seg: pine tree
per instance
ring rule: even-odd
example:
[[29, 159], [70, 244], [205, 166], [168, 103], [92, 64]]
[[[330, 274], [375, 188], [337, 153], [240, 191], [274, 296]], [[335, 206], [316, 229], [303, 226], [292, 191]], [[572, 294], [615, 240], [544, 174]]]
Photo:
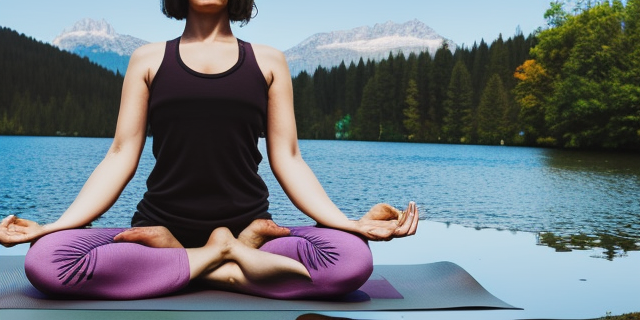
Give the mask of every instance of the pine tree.
[[357, 116], [354, 122], [355, 122], [354, 134], [357, 140], [362, 140], [374, 141], [380, 139], [381, 132], [379, 96], [380, 94], [380, 89], [378, 85], [377, 79], [374, 77], [369, 79], [364, 88], [362, 102], [357, 112]]
[[471, 70], [472, 83], [472, 87], [474, 92], [474, 96], [472, 104], [475, 106], [479, 105], [480, 99], [482, 92], [486, 86], [488, 78], [489, 52], [489, 48], [487, 44], [482, 40], [478, 46], [474, 56], [473, 66]]
[[445, 116], [443, 120], [443, 136], [446, 142], [453, 143], [468, 142], [470, 138], [469, 134], [473, 126], [472, 119], [472, 102], [473, 94], [471, 86], [471, 77], [463, 61], [459, 60], [454, 67], [451, 77], [447, 92], [447, 99], [444, 104], [445, 106]]
[[444, 102], [446, 99], [446, 94], [453, 66], [453, 56], [448, 46], [444, 42], [442, 47], [437, 50], [433, 61], [433, 80], [432, 87], [434, 99], [430, 112], [433, 117], [433, 121], [436, 126], [441, 127], [442, 125], [442, 120], [444, 116]]
[[508, 109], [508, 99], [499, 75], [493, 74], [489, 80], [487, 86], [484, 91], [477, 112], [477, 119], [478, 123], [477, 128], [478, 142], [482, 144], [498, 144], [508, 138], [509, 133], [506, 132], [504, 120]]
[[407, 86], [405, 104], [406, 107], [403, 110], [404, 117], [403, 124], [407, 132], [407, 139], [411, 141], [416, 140], [421, 136], [420, 132], [422, 128], [420, 119], [421, 119], [419, 111], [418, 95], [418, 88], [415, 79], [410, 79]]

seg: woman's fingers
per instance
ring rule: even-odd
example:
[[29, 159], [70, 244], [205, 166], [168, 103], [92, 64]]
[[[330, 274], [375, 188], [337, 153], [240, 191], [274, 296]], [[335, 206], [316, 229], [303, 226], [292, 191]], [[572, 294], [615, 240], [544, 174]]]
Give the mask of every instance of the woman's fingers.
[[29, 232], [27, 231], [29, 230], [25, 227], [19, 225], [13, 224], [10, 226], [9, 227], [9, 232], [13, 233], [22, 234]]
[[[38, 224], [33, 221], [14, 217], [9, 221], [11, 221], [6, 227], [6, 231], [15, 234], [27, 234], [35, 231]], [[3, 227], [4, 229], [4, 224]]]
[[367, 225], [368, 229], [367, 233], [370, 240], [377, 240], [375, 241], [383, 240], [387, 241], [393, 238], [394, 233], [397, 228], [397, 224], [396, 221], [379, 221], [373, 220], [375, 221], [368, 221]]
[[26, 227], [37, 225], [37, 223], [33, 221], [25, 219], [15, 218], [13, 222], [14, 225]]
[[366, 230], [366, 236], [371, 240], [381, 240], [388, 241], [394, 238], [406, 237], [415, 234], [417, 230], [419, 218], [419, 214], [416, 203], [412, 201], [407, 206], [406, 210], [402, 211], [398, 210], [387, 204], [376, 204], [361, 220]]
[[394, 235], [396, 237], [403, 237], [411, 234], [412, 229], [415, 231], [414, 224], [417, 214], [415, 202], [411, 201], [408, 206], [403, 217], [404, 221], [400, 222], [399, 220], [399, 227], [395, 230]]
[[412, 206], [412, 209], [414, 213], [412, 222], [409, 230], [408, 235], [413, 235], [416, 233], [419, 221], [419, 211], [415, 202], [411, 202]]
[[6, 217], [0, 222], [0, 228], [2, 229], [6, 229], [10, 226], [9, 225], [13, 224], [16, 219], [17, 218], [13, 215], [10, 215]]
[[[17, 218], [12, 215], [4, 218], [0, 223], [0, 244], [6, 247], [11, 247], [17, 244], [22, 242], [26, 240], [26, 235], [20, 231], [16, 229], [15, 222]], [[17, 229], [22, 228], [21, 226]]]
[[398, 215], [396, 218], [398, 222], [398, 225], [401, 226], [406, 222], [409, 216], [410, 211], [408, 206], [408, 208], [404, 211], [396, 210], [397, 213], [398, 211]]

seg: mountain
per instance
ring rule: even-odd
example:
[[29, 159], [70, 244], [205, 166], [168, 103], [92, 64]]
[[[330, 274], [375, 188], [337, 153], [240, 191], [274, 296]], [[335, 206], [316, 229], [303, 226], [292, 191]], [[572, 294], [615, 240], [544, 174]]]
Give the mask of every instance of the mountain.
[[364, 26], [349, 30], [315, 34], [294, 47], [284, 52], [292, 74], [295, 75], [302, 71], [313, 72], [318, 66], [329, 67], [338, 66], [343, 60], [347, 65], [352, 61], [356, 63], [362, 57], [365, 61], [369, 59], [377, 61], [388, 57], [390, 52], [396, 54], [400, 52], [407, 54], [428, 51], [432, 54], [445, 42], [451, 50], [455, 50], [457, 44], [441, 36], [425, 24], [417, 20], [413, 20], [402, 24], [398, 24], [390, 21], [382, 24], [377, 24], [372, 27]]
[[62, 49], [88, 58], [92, 61], [102, 66], [115, 72], [125, 73], [130, 57], [134, 50], [149, 42], [127, 35], [117, 34], [113, 27], [104, 20], [98, 21], [86, 18], [77, 22], [70, 29], [66, 29], [53, 40], [52, 44]]

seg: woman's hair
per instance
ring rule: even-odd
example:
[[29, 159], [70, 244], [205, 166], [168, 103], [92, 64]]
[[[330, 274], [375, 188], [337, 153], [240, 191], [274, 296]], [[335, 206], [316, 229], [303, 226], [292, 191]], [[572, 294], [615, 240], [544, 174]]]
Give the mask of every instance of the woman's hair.
[[[228, 0], [228, 5], [227, 5], [230, 21], [235, 22], [240, 22], [242, 26], [246, 25], [255, 15], [253, 13], [254, 7], [257, 14], [257, 8], [253, 0]], [[161, 0], [161, 7], [162, 11], [168, 18], [173, 18], [177, 20], [181, 20], [186, 18], [188, 13], [189, 4], [189, 0]]]

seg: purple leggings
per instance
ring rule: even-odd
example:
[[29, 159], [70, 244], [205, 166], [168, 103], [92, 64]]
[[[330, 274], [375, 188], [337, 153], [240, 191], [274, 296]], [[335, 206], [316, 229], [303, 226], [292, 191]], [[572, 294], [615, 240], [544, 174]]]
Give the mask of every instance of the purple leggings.
[[[43, 237], [32, 246], [26, 255], [25, 266], [26, 275], [33, 285], [41, 291], [52, 296], [68, 296], [103, 299], [138, 299], [154, 297], [173, 293], [188, 286], [190, 273], [186, 249], [164, 248], [153, 248], [133, 243], [114, 243], [112, 237], [126, 229], [74, 229], [56, 232]], [[373, 269], [371, 252], [366, 242], [354, 235], [334, 229], [311, 227], [292, 227], [290, 236], [275, 239], [264, 244], [260, 250], [289, 257], [302, 263], [310, 273], [312, 281], [302, 280], [284, 283], [273, 282], [263, 286], [255, 285], [243, 291], [247, 293], [270, 298], [287, 299], [323, 298], [346, 294], [359, 288], [369, 277]]]

